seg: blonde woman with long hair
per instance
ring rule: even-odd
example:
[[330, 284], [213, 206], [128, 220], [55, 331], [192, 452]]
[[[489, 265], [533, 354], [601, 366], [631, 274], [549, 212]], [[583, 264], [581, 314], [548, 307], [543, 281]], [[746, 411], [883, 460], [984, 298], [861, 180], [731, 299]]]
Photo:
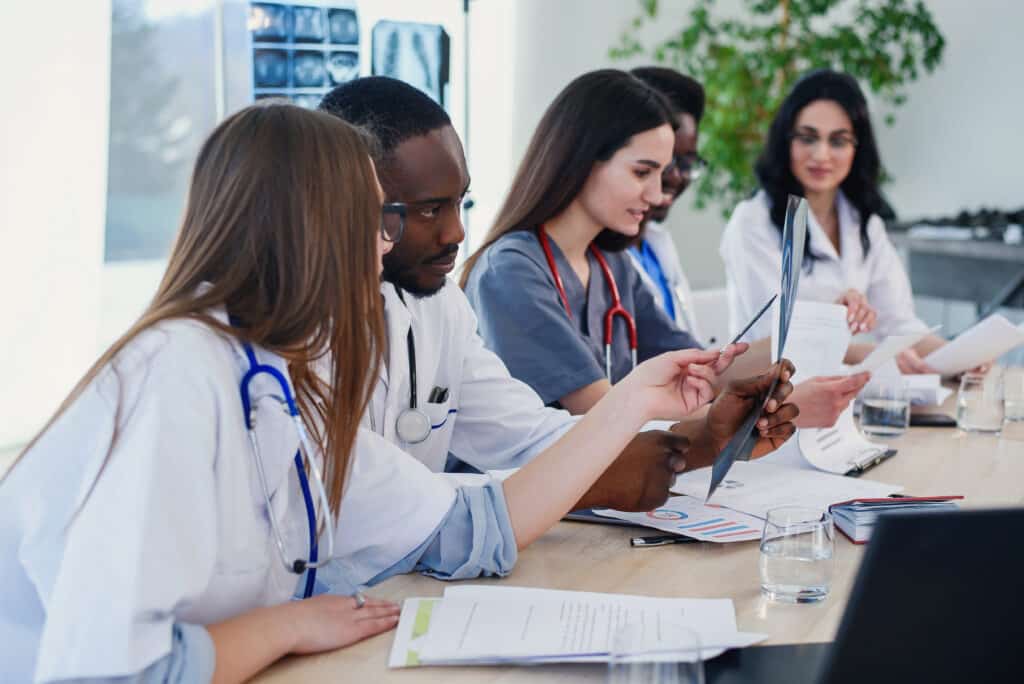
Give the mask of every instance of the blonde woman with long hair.
[[[649, 418], [681, 418], [709, 400], [716, 352], [687, 351], [667, 354], [643, 364], [594, 407], [578, 426], [506, 482], [489, 485], [489, 493], [457, 491], [410, 457], [358, 429], [385, 347], [379, 285], [381, 255], [400, 237], [402, 222], [383, 202], [365, 138], [335, 117], [281, 104], [248, 107], [220, 124], [199, 152], [182, 225], [157, 294], [139, 320], [99, 358], [0, 483], [0, 633], [2, 680], [241, 681], [286, 654], [316, 652], [345, 646], [395, 626], [399, 608], [388, 602], [326, 593], [315, 571], [332, 561], [332, 576], [360, 585], [412, 568], [446, 577], [506, 573], [520, 550], [564, 515]], [[762, 439], [782, 441], [792, 433], [792, 407], [784, 404], [791, 367], [777, 369], [783, 380], [761, 428]], [[455, 561], [437, 549], [441, 540], [460, 538], [479, 516], [487, 516], [497, 542], [469, 538], [466, 557]], [[731, 394], [718, 413], [739, 413], [756, 402], [772, 379], [766, 376]]]

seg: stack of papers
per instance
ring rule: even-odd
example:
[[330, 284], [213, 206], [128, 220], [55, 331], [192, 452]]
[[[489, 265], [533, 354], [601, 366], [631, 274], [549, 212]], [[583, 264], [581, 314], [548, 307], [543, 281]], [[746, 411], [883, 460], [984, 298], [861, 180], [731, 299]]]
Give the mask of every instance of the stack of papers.
[[879, 516], [894, 513], [918, 513], [956, 510], [959, 506], [952, 500], [964, 498], [959, 496], [945, 496], [943, 497], [911, 497], [856, 500], [833, 505], [831, 509], [835, 525], [852, 541], [859, 544], [868, 541]]
[[594, 509], [595, 514], [695, 539], [717, 543], [740, 542], [760, 539], [764, 521], [757, 517], [731, 510], [719, 505], [706, 504], [691, 496], [676, 496], [668, 499], [662, 507], [649, 512], [626, 512], [608, 509]]
[[737, 631], [734, 608], [731, 599], [697, 599], [663, 598], [483, 585], [447, 586], [443, 598], [410, 598], [404, 602], [389, 661], [389, 667], [407, 667], [425, 665], [519, 665], [568, 662], [608, 662], [616, 634], [626, 625], [642, 626], [640, 651], [672, 649], [681, 641], [676, 637], [682, 629], [694, 630], [701, 639], [701, 655], [706, 661], [730, 648], [748, 646], [765, 639], [767, 635]]

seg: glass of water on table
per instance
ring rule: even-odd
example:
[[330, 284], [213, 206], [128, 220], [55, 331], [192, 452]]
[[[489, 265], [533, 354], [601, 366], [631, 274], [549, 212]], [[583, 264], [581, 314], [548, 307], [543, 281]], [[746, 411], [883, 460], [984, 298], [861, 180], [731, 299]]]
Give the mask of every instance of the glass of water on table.
[[909, 396], [902, 378], [897, 378], [874, 380], [865, 387], [861, 395], [861, 408], [860, 423], [861, 431], [869, 437], [892, 438], [900, 436], [908, 429], [910, 416], [910, 403]]
[[771, 600], [790, 603], [812, 603], [826, 598], [830, 590], [833, 569], [834, 529], [831, 513], [819, 509], [797, 506], [785, 506], [768, 511], [760, 545], [760, 578], [762, 594]]
[[957, 422], [960, 429], [969, 432], [981, 432], [998, 433], [1002, 430], [1005, 411], [1003, 389], [1003, 379], [1000, 367], [994, 367], [986, 374], [967, 373], [962, 376], [957, 399]]

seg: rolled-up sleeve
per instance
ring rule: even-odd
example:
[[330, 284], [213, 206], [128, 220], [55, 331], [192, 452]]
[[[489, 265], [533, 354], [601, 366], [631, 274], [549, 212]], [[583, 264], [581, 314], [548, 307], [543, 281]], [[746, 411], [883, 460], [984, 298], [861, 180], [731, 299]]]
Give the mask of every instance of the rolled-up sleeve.
[[444, 580], [466, 579], [482, 576], [506, 576], [517, 561], [517, 545], [504, 496], [502, 483], [495, 479], [482, 486], [463, 486], [458, 488], [455, 500], [447, 515], [432, 535], [404, 558], [366, 583], [372, 585], [394, 575], [415, 571]]
[[566, 313], [546, 266], [538, 263], [530, 256], [513, 248], [492, 247], [475, 267], [466, 289], [467, 296], [478, 317], [480, 334], [486, 345], [502, 359], [512, 376], [528, 384], [547, 405], [604, 377], [604, 370]]
[[61, 680], [66, 684], [194, 684], [212, 681], [215, 665], [215, 648], [209, 632], [203, 626], [180, 623], [175, 623], [172, 630], [172, 640], [171, 651], [141, 671], [132, 675], [112, 677]]

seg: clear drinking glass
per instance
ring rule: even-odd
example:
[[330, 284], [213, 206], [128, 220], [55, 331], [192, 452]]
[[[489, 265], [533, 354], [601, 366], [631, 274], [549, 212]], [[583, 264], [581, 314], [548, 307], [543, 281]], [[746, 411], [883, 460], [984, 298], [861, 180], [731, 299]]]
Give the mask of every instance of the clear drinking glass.
[[1006, 421], [1024, 421], [1024, 368], [1018, 367], [1006, 368], [1003, 374], [1004, 406], [1004, 416]]
[[861, 407], [860, 424], [862, 432], [869, 436], [884, 438], [900, 437], [908, 428], [910, 415], [910, 398], [902, 379], [894, 379], [870, 382], [864, 389], [861, 396]]
[[760, 577], [762, 594], [771, 600], [792, 603], [807, 603], [819, 601], [827, 597], [830, 589], [833, 568], [834, 528], [831, 513], [819, 509], [796, 506], [787, 506], [770, 510], [767, 514], [760, 547]]
[[957, 424], [960, 429], [966, 431], [989, 432], [997, 433], [1001, 431], [1005, 414], [1002, 374], [998, 367], [985, 374], [967, 373], [962, 376], [957, 401]]
[[607, 684], [705, 684], [704, 669], [699, 635], [692, 629], [678, 625], [665, 625], [657, 638], [648, 633], [654, 626], [628, 622], [612, 636]]

